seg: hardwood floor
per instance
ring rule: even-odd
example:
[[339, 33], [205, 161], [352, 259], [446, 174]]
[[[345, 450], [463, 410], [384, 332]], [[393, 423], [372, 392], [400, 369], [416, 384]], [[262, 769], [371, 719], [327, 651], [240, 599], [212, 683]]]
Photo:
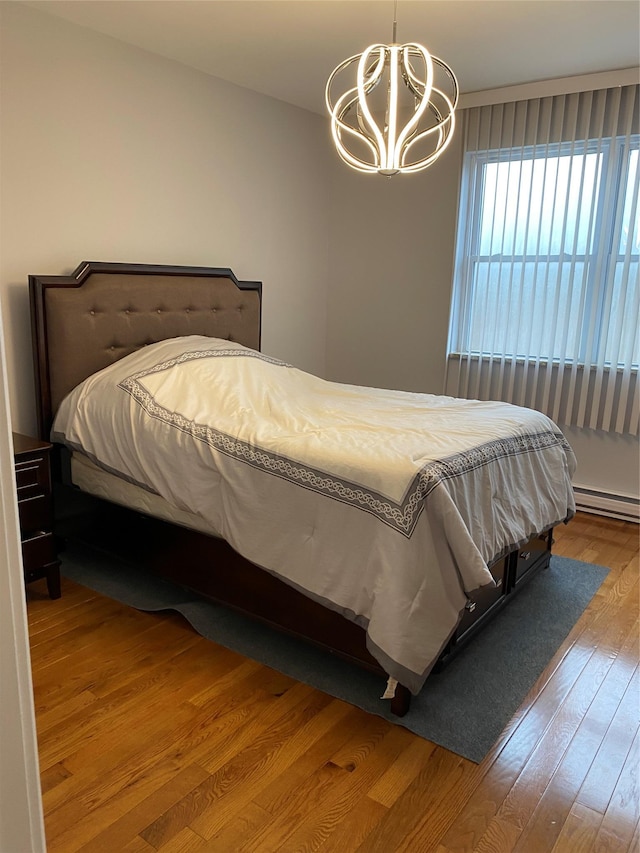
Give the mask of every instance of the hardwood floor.
[[326, 853], [584, 853], [623, 853], [640, 850], [639, 793], [640, 746], [638, 525], [579, 513], [568, 526], [557, 531], [554, 553], [609, 566], [611, 570], [598, 593], [484, 762], [478, 766], [406, 731], [201, 639], [178, 615], [138, 613], [63, 579], [63, 598], [53, 602], [38, 584], [29, 585], [28, 610], [48, 853], [145, 853], [319, 851]]

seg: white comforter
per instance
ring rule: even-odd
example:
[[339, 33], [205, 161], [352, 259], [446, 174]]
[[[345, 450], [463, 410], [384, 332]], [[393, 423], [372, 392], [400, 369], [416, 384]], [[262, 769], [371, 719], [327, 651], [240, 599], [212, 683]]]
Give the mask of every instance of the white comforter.
[[200, 515], [244, 556], [366, 628], [369, 649], [389, 674], [417, 692], [456, 626], [470, 593], [493, 580], [486, 564], [574, 513], [571, 479], [575, 465], [574, 455], [558, 428], [543, 414], [507, 404], [475, 401], [330, 383], [239, 345], [222, 340], [191, 336], [151, 345], [88, 378], [63, 401], [53, 427], [52, 438], [86, 454], [100, 466], [161, 495], [174, 506]]

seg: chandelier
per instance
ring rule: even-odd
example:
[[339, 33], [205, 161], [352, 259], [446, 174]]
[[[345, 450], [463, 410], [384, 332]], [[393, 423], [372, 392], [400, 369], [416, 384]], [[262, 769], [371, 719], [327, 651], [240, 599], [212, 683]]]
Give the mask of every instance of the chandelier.
[[[416, 43], [396, 44], [396, 1], [394, 8], [393, 37], [391, 45], [373, 44], [362, 52], [345, 60], [332, 71], [325, 89], [326, 105], [331, 117], [331, 133], [338, 153], [344, 162], [358, 171], [388, 176], [419, 171], [431, 165], [445, 149], [451, 140], [455, 124], [454, 112], [458, 99], [458, 84], [453, 71], [440, 59], [431, 55], [425, 47]], [[343, 79], [350, 78], [346, 91], [334, 100], [333, 94], [338, 78]]]

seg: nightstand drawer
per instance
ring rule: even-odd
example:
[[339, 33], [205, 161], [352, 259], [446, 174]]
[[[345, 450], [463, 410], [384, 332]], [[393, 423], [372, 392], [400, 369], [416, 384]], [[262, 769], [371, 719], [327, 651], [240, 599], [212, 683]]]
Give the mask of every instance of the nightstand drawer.
[[39, 457], [35, 457], [23, 462], [16, 463], [15, 470], [18, 498], [19, 501], [25, 498], [47, 494], [50, 490], [48, 459], [43, 456]]
[[39, 532], [33, 536], [22, 541], [23, 567], [26, 579], [29, 580], [28, 576], [30, 572], [39, 571], [45, 566], [56, 561], [56, 556], [55, 551], [53, 534], [48, 532]]
[[56, 552], [56, 545], [53, 533], [53, 514], [50, 455], [52, 444], [13, 431], [14, 467], [22, 548], [24, 578], [27, 583], [45, 578], [51, 599], [60, 598], [60, 565]]
[[51, 529], [52, 523], [52, 513], [51, 500], [48, 495], [41, 495], [34, 497], [29, 497], [23, 500], [19, 500], [18, 505], [20, 528], [23, 536], [37, 530], [43, 530]]

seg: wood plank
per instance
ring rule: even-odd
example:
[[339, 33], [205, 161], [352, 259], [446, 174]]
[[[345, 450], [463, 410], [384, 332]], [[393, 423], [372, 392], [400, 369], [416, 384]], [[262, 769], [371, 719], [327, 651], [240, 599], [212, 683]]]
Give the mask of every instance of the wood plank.
[[166, 844], [158, 849], [164, 853], [195, 853], [195, 851], [204, 851], [206, 847], [206, 843], [204, 839], [188, 827], [186, 827]]
[[636, 827], [633, 838], [629, 847], [627, 853], [637, 853], [640, 849], [640, 819], [636, 825]]
[[[294, 688], [279, 700], [281, 712], [276, 719], [248, 744], [233, 754], [227, 761], [216, 759], [203, 763], [210, 775], [199, 787], [141, 833], [142, 837], [154, 846], [160, 846], [185, 826], [190, 826], [206, 838], [213, 837], [230, 817], [235, 817], [238, 811], [255, 797], [256, 785], [265, 785], [281, 771], [277, 760], [291, 740], [297, 740], [301, 749], [308, 726], [333, 700], [309, 688], [302, 689]], [[229, 797], [233, 793], [233, 806], [229, 806]], [[317, 734], [322, 734], [322, 724]]]
[[[201, 815], [192, 825], [207, 838], [215, 836], [225, 821], [236, 819], [248, 801], [252, 801], [273, 815], [267, 835], [262, 829], [249, 840], [247, 849], [269, 849], [274, 838], [287, 837], [293, 827], [304, 821], [298, 811], [307, 815], [316, 813], [317, 794], [312, 779], [331, 797], [334, 792], [334, 787], [321, 785], [320, 781], [344, 778], [345, 772], [332, 760], [331, 749], [344, 740], [346, 731], [353, 732], [352, 737], [370, 744], [389, 730], [389, 723], [375, 719], [337, 700], [333, 700], [321, 712], [307, 722], [292, 738], [286, 749], [278, 748], [261, 768], [259, 774], [251, 773], [232, 799], [227, 797], [217, 803], [215, 814]], [[296, 782], [310, 792], [306, 800], [301, 799]], [[348, 780], [346, 784], [351, 785], [352, 779], [347, 771]], [[278, 784], [284, 774], [286, 778], [283, 785]], [[326, 756], [321, 764], [321, 752]], [[242, 762], [246, 761], [246, 756], [240, 756]], [[349, 728], [343, 728], [343, 720]], [[310, 773], [310, 767], [317, 768]]]
[[380, 853], [411, 853], [418, 850], [428, 850], [434, 848], [453, 815], [477, 783], [478, 766], [467, 760], [438, 746], [432, 752], [422, 770], [363, 843], [361, 853], [365, 850]]
[[321, 845], [321, 853], [355, 853], [378, 826], [388, 811], [382, 804], [365, 796], [358, 800], [355, 806], [346, 816], [342, 818], [336, 827]]
[[[105, 736], [111, 739], [111, 749], [96, 749], [90, 761], [88, 753], [76, 752], [67, 759], [67, 765], [76, 760], [76, 772], [67, 789], [56, 788], [56, 801], [45, 803], [50, 813], [47, 827], [50, 837], [67, 819], [65, 808], [74, 815], [76, 835], [86, 831], [95, 834], [110, 815], [115, 801], [124, 812], [165, 782], [165, 778], [182, 765], [191, 743], [200, 746], [210, 732], [227, 741], [230, 731], [236, 731], [248, 717], [257, 715], [261, 707], [273, 701], [271, 697], [252, 687], [250, 698], [239, 712], [234, 701], [219, 704], [219, 716], [203, 713], [187, 702], [176, 706], [170, 705], [177, 695], [159, 694], [156, 707], [150, 706], [148, 693], [137, 692], [140, 720], [139, 726], [127, 715], [119, 727], [120, 739], [114, 737], [114, 727], [109, 725], [109, 718], [103, 719]], [[194, 686], [188, 682], [182, 687], [187, 698]], [[166, 700], [173, 709], [171, 715], [166, 714]], [[95, 775], [88, 777], [82, 771], [83, 766]], [[95, 747], [91, 739], [85, 748], [90, 749]]]
[[[145, 615], [136, 613], [124, 615], [123, 605], [118, 602], [100, 600], [92, 603], [91, 611], [87, 612], [77, 609], [72, 612], [73, 616], [64, 625], [64, 629], [53, 624], [50, 629], [41, 631], [33, 643], [32, 668], [37, 671], [57, 664], [64, 659], [72, 660], [74, 656], [95, 643], [104, 642], [104, 638], [112, 634], [112, 621], [118, 617], [124, 617], [123, 622], [133, 624], [133, 629], [128, 631], [131, 638], [138, 633], [137, 623], [144, 619]], [[56, 636], [56, 643], [51, 642], [51, 636]], [[123, 630], [127, 629], [123, 624]]]
[[299, 789], [308, 779], [327, 767], [332, 775], [336, 774], [349, 773], [348, 769], [339, 767], [331, 758], [347, 743], [360, 736], [363, 726], [370, 725], [371, 721], [364, 712], [345, 703], [333, 704], [325, 713], [325, 718], [330, 715], [326, 729], [320, 737], [313, 743], [288, 767], [286, 772], [279, 775], [265, 787], [261, 787], [252, 800], [274, 819], [278, 819], [292, 798], [299, 799]]
[[78, 849], [78, 853], [92, 853], [92, 851], [116, 851], [124, 848], [126, 844], [138, 839], [150, 849], [155, 849], [138, 834], [150, 821], [158, 817], [167, 809], [202, 782], [207, 776], [206, 771], [196, 765], [188, 765], [176, 773], [173, 777], [130, 810], [121, 815], [97, 834], [93, 836], [87, 844]]
[[640, 703], [639, 691], [640, 669], [636, 668], [633, 676], [617, 709], [602, 743], [590, 768], [585, 780], [576, 797], [577, 802], [603, 814], [606, 812], [617, 781], [639, 727]]
[[[92, 769], [90, 777], [81, 769], [43, 796], [43, 801], [48, 815], [46, 826], [48, 839], [64, 849], [74, 839], [88, 840], [105, 826], [113, 822], [113, 813], [120, 809], [129, 810], [152, 791], [157, 790], [173, 777], [179, 768], [178, 762], [165, 759], [154, 763], [146, 761], [140, 765], [136, 763], [135, 758], [121, 762], [108, 750], [94, 771], [91, 764], [84, 766]], [[178, 731], [184, 725], [186, 708], [174, 710], [173, 715]], [[146, 753], [150, 752], [149, 743], [145, 741]], [[151, 730], [150, 737], [158, 732]], [[118, 743], [114, 751], [117, 757]], [[186, 720], [193, 719], [191, 714]], [[71, 836], [68, 828], [72, 828]]]
[[631, 652], [637, 644], [635, 627], [630, 633], [621, 653], [617, 655], [599, 687], [595, 697], [583, 715], [575, 735], [537, 804], [519, 839], [515, 849], [550, 849], [554, 847], [573, 808], [578, 792], [601, 745], [611, 721], [628, 687], [634, 672], [625, 652]]
[[552, 853], [585, 853], [594, 849], [595, 840], [602, 820], [602, 815], [576, 802], [563, 824], [556, 841], [552, 849]]
[[520, 830], [511, 823], [503, 820], [498, 816], [492, 819], [489, 824], [479, 843], [474, 849], [474, 853], [510, 853], [514, 850], [520, 834]]
[[[283, 853], [304, 850], [313, 850], [324, 845], [356, 809], [361, 799], [402, 751], [410, 747], [412, 735], [404, 729], [387, 724], [386, 730], [381, 726], [372, 723], [368, 733], [362, 733], [350, 752], [356, 759], [350, 770], [339, 778], [320, 804], [300, 822], [279, 849]], [[336, 766], [343, 766], [337, 754]]]
[[[322, 807], [325, 801], [338, 781], [349, 775], [347, 771], [330, 762], [326, 762], [310, 775], [297, 775], [289, 770], [285, 774], [286, 789], [277, 800], [277, 811], [271, 811], [271, 820], [263, 825], [245, 844], [243, 850], [252, 853], [270, 853], [284, 844], [297, 826], [315, 814], [317, 809]], [[259, 795], [253, 802], [260, 801]]]
[[[362, 744], [363, 731], [375, 724], [374, 720], [358, 709], [352, 708], [344, 703], [332, 703], [332, 714], [340, 714], [318, 739], [301, 753], [293, 764], [280, 773], [265, 787], [261, 785], [254, 799], [248, 806], [258, 806], [262, 815], [269, 815], [267, 820], [261, 820], [252, 833], [241, 832], [242, 844], [238, 842], [234, 829], [238, 824], [242, 830], [244, 807], [228, 823], [224, 830], [214, 835], [207, 850], [217, 853], [227, 853], [230, 849], [248, 851], [266, 850], [270, 852], [286, 840], [300, 822], [315, 813], [318, 802], [325, 798], [319, 792], [330, 793], [322, 781], [326, 779], [334, 786], [338, 778], [349, 777], [350, 771], [327, 759], [328, 756], [337, 756], [348, 743]], [[381, 734], [387, 729], [377, 721], [374, 731]], [[249, 792], [243, 791], [243, 801]]]
[[45, 700], [36, 703], [38, 737], [44, 742], [48, 730], [59, 725], [60, 721], [65, 718], [71, 717], [81, 710], [86, 708], [97, 701], [97, 697], [86, 688], [79, 692], [75, 685], [67, 696], [62, 696], [61, 701], [49, 703]]
[[[606, 616], [595, 624], [594, 614], [606, 606], [612, 613], [617, 607], [620, 574], [637, 560], [637, 525], [607, 519], [601, 526], [607, 533], [623, 531], [623, 538], [634, 541], [635, 553], [618, 571], [612, 570], [602, 586], [608, 585], [609, 593], [591, 607], [580, 619], [577, 629], [560, 650], [525, 701], [523, 708], [516, 715], [516, 724], [512, 731], [508, 726], [508, 737], [501, 739], [485, 762], [486, 772], [483, 779], [442, 838], [442, 846], [452, 853], [462, 853], [475, 850], [512, 786], [518, 778], [536, 743], [568, 695], [573, 682], [590, 656], [587, 648], [597, 646], [600, 633], [605, 630], [607, 622]], [[569, 558], [578, 559], [582, 550], [583, 535], [592, 535], [591, 517], [579, 516], [570, 524], [555, 531], [556, 544], [553, 551], [562, 553]], [[638, 607], [629, 597], [626, 606], [631, 607], [636, 633], [638, 624]], [[588, 630], [592, 632], [590, 641], [584, 644], [587, 649], [576, 643], [576, 638]], [[636, 569], [631, 565], [629, 580], [623, 584], [626, 590], [633, 587]], [[575, 528], [574, 521], [581, 527], [576, 536], [570, 531]], [[599, 547], [594, 550], [600, 558]], [[609, 596], [613, 603], [609, 606]]]
[[[596, 850], [635, 853], [640, 843], [640, 820], [637, 815], [638, 723], [631, 680], [638, 665], [638, 525], [579, 513], [571, 523], [556, 530], [555, 553], [608, 565], [611, 570], [589, 606], [481, 765], [474, 765], [386, 721], [378, 719], [236, 654], [208, 647], [179, 615], [134, 613], [63, 578], [63, 598], [53, 601], [34, 583], [27, 591], [45, 814], [49, 853], [84, 853], [201, 850], [211, 853], [271, 853], [276, 850], [348, 853], [483, 853], [575, 853]], [[510, 809], [516, 821], [504, 820]]]
[[627, 849], [632, 842], [640, 816], [640, 776], [638, 772], [640, 765], [640, 732], [636, 731], [634, 741], [626, 759], [596, 837], [595, 846], [598, 851], [608, 850], [615, 851]]
[[[124, 742], [134, 748], [115, 753], [111, 751], [99, 753], [92, 762], [79, 762], [79, 768], [66, 790], [56, 789], [57, 799], [53, 802], [44, 802], [49, 812], [48, 831], [53, 833], [57, 824], [65, 822], [67, 804], [75, 816], [75, 830], [99, 831], [104, 814], [110, 815], [116, 801], [121, 811], [128, 811], [166, 781], [165, 777], [188, 763], [197, 763], [198, 750], [205, 742], [210, 749], [212, 743], [228, 741], [232, 732], [236, 732], [262, 712], [274, 699], [258, 690], [253, 692], [240, 709], [232, 700], [227, 708], [221, 703], [220, 716], [204, 715], [188, 703], [173, 709], [171, 715], [164, 714], [162, 706], [154, 715], [142, 702], [141, 725], [129, 727], [131, 739]], [[84, 766], [89, 768], [89, 778], [79, 769]]]
[[[211, 853], [227, 853], [232, 849], [237, 850], [252, 849], [266, 841], [268, 846], [274, 846], [274, 837], [279, 833], [282, 837], [282, 826], [290, 821], [284, 815], [292, 812], [296, 802], [300, 803], [300, 787], [307, 784], [307, 780], [319, 773], [325, 765], [332, 766], [326, 757], [335, 753], [342, 745], [359, 731], [366, 716], [363, 712], [344, 703], [334, 703], [332, 713], [336, 713], [334, 724], [296, 759], [287, 770], [258, 792], [255, 798], [234, 817], [229, 820], [223, 830], [215, 834], [209, 842], [207, 849]], [[255, 825], [251, 829], [247, 825], [247, 810], [256, 816]]]
[[55, 765], [40, 773], [41, 794], [45, 794], [67, 779], [72, 775], [62, 762]]
[[264, 827], [268, 825], [273, 819], [273, 815], [263, 809], [255, 802], [250, 802], [231, 820], [226, 823], [223, 829], [206, 842], [205, 853], [228, 853], [234, 851], [241, 853], [252, 839], [261, 833]]
[[[138, 836], [121, 848], [122, 853], [154, 853], [154, 849]], [[95, 853], [99, 853], [96, 850]]]
[[436, 747], [432, 742], [417, 738], [410, 749], [401, 753], [396, 760], [372, 787], [368, 793], [368, 798], [375, 801], [388, 808], [392, 806], [413, 782], [426, 765]]
[[[83, 652], [59, 664], [48, 667], [47, 671], [40, 674], [35, 692], [35, 699], [40, 731], [44, 730], [49, 709], [59, 707], [87, 691], [95, 698], [101, 698], [139, 679], [145, 672], [149, 673], [178, 654], [199, 643], [202, 639], [194, 632], [189, 634], [183, 630], [174, 635], [171, 630], [172, 626], [161, 623], [157, 623], [136, 632], [133, 637], [123, 636], [117, 630], [117, 640], [109, 642], [107, 651], [102, 641], [85, 648]], [[111, 626], [112, 630], [120, 626], [116, 623]], [[68, 707], [73, 707], [70, 701]]]
[[[125, 686], [68, 717], [48, 731], [47, 738], [40, 751], [41, 764], [44, 768], [60, 760], [62, 756], [73, 754], [99, 736], [106, 740], [115, 729], [131, 730], [131, 712], [139, 705], [141, 693], [150, 707], [161, 709], [168, 702], [180, 702], [180, 696], [188, 696], [191, 689], [188, 679], [198, 679], [215, 668], [215, 653], [208, 647], [197, 646], [178, 654], [167, 662]], [[109, 731], [103, 724], [107, 717], [109, 721]]]
[[487, 757], [485, 766], [486, 772], [481, 784], [472, 794], [464, 811], [445, 833], [442, 840], [443, 845], [455, 853], [474, 849], [485, 833], [550, 723], [562, 707], [575, 682], [591, 657], [592, 651], [588, 649], [576, 648], [571, 656], [565, 656], [552, 674], [507, 741], [497, 753], [492, 753]]
[[52, 620], [52, 613], [57, 614], [58, 623], [63, 620], [62, 614], [76, 607], [82, 606], [92, 600], [96, 600], [100, 597], [98, 593], [73, 582], [61, 576], [61, 585], [62, 597], [54, 601], [49, 598], [45, 579], [26, 585], [25, 595], [29, 621], [29, 632], [35, 635], [40, 629], [40, 623], [51, 624]]
[[[560, 783], [563, 777], [559, 770], [565, 753], [571, 743], [580, 743], [574, 736], [598, 693], [602, 683], [611, 669], [620, 641], [621, 632], [630, 630], [629, 621], [623, 610], [624, 619], [610, 620], [600, 648], [596, 648], [567, 697], [531, 756], [499, 811], [498, 816], [523, 830], [535, 810], [539, 808], [541, 798], [552, 778], [558, 774]], [[584, 752], [577, 766], [584, 766]], [[569, 761], [564, 768], [573, 767], [573, 763]], [[545, 828], [549, 826], [546, 822], [541, 821]], [[557, 822], [550, 825], [557, 826]]]

